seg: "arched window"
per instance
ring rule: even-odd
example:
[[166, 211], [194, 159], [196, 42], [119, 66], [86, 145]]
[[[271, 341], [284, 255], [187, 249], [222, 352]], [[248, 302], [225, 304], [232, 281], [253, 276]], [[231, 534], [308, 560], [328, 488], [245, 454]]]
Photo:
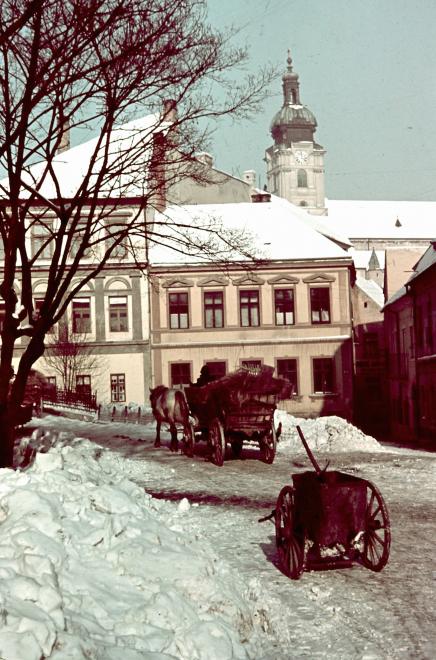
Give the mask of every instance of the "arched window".
[[303, 187], [307, 187], [307, 174], [306, 170], [302, 169], [299, 169], [297, 173], [297, 184], [299, 188]]

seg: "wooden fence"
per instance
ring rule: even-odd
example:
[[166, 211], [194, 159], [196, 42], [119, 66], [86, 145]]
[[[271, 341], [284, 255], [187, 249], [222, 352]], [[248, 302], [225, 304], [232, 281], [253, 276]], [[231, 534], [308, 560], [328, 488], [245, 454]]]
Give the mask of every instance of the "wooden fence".
[[100, 404], [97, 408], [97, 416], [99, 420], [104, 421], [118, 422], [142, 424], [146, 424], [153, 421], [154, 419], [149, 407], [148, 408], [144, 407], [130, 408], [127, 406], [118, 406], [107, 404]]
[[66, 390], [59, 389], [53, 387], [51, 390], [43, 393], [41, 404], [43, 407], [44, 402], [76, 409], [95, 412], [98, 408], [97, 404], [96, 395], [86, 391]]

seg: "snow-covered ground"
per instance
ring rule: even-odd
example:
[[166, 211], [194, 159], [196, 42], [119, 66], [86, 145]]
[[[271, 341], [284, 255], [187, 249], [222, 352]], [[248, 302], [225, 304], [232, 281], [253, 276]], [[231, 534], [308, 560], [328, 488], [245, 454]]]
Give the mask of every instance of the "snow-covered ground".
[[[284, 429], [274, 465], [265, 465], [248, 452], [245, 461], [226, 461], [224, 468], [215, 468], [198, 450], [194, 459], [153, 448], [154, 425], [88, 423], [49, 416], [31, 423], [38, 425], [29, 442], [39, 449], [32, 465], [24, 470], [0, 470], [0, 657], [5, 660], [72, 660], [167, 659], [194, 660], [324, 658], [339, 659], [432, 658], [432, 608], [424, 606], [432, 592], [431, 576], [424, 576], [419, 586], [420, 602], [410, 590], [410, 606], [419, 611], [405, 614], [407, 636], [392, 612], [372, 613], [381, 602], [400, 606], [402, 585], [408, 582], [415, 556], [407, 566], [394, 558], [381, 575], [360, 568], [304, 575], [299, 582], [290, 581], [276, 569], [271, 529], [256, 520], [269, 511], [291, 465], [308, 469], [295, 426], [299, 423], [314, 453], [324, 462], [326, 458], [343, 461], [350, 471], [387, 479], [381, 467], [388, 461], [389, 490], [394, 510], [410, 506], [411, 516], [420, 515], [421, 540], [413, 547], [428, 558], [432, 531], [425, 508], [435, 488], [434, 455], [396, 449], [387, 451], [379, 443], [337, 417], [301, 420], [279, 413]], [[393, 528], [393, 544], [411, 544], [409, 529], [404, 539]], [[373, 602], [361, 602], [370, 583]], [[417, 475], [421, 497], [414, 498]], [[423, 623], [422, 637], [419, 632], [418, 615]]]

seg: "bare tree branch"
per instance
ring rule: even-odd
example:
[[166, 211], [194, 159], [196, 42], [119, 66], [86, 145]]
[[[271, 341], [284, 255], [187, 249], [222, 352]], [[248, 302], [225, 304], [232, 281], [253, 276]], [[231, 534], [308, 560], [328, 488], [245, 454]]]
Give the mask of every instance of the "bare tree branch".
[[[219, 118], [229, 115], [238, 119], [251, 115], [263, 100], [275, 72], [268, 69], [241, 78], [247, 64], [247, 51], [232, 46], [233, 31], [221, 32], [208, 25], [206, 0], [2, 0], [0, 7], [0, 169], [7, 173], [0, 183], [0, 247], [5, 255], [0, 274], [0, 300], [3, 304], [0, 362], [0, 430], [9, 424], [23, 397], [27, 376], [35, 361], [44, 353], [44, 336], [64, 314], [75, 295], [110, 264], [119, 263], [146, 270], [147, 244], [161, 244], [186, 254], [213, 257], [224, 261], [233, 253], [245, 258], [251, 254], [247, 239], [214, 223], [206, 223], [195, 232], [186, 224], [168, 219], [154, 225], [152, 209], [161, 210], [166, 193], [184, 177], [207, 184], [208, 174], [197, 162], [194, 154], [205, 149], [207, 139]], [[32, 295], [32, 276], [41, 259], [46, 266], [47, 288], [38, 315]], [[16, 340], [28, 336], [12, 387], [9, 376]], [[62, 151], [67, 131], [82, 142], [86, 133], [95, 136], [84, 145]], [[10, 430], [6, 431], [6, 451], [0, 443], [0, 466], [11, 464]], [[21, 288], [17, 298], [17, 279]]]

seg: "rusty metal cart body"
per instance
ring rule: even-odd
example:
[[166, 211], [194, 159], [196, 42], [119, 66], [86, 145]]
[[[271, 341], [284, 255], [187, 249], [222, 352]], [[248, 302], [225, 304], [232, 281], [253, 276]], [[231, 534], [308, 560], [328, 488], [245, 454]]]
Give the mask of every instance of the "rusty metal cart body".
[[292, 475], [293, 484], [282, 488], [271, 516], [275, 518], [276, 542], [281, 568], [291, 579], [298, 579], [305, 569], [332, 568], [350, 566], [357, 561], [373, 571], [382, 571], [388, 560], [391, 540], [389, 515], [381, 493], [371, 482], [342, 472], [321, 470], [313, 456], [299, 427], [296, 427], [316, 470]]
[[209, 443], [212, 461], [219, 466], [223, 465], [227, 442], [231, 444], [233, 453], [236, 457], [240, 456], [244, 443], [259, 444], [262, 458], [266, 463], [272, 463], [275, 457], [277, 442], [277, 431], [274, 425], [274, 413], [279, 399], [291, 396], [292, 388], [286, 380], [272, 377], [273, 367], [264, 366], [256, 370], [242, 369], [200, 387], [194, 386], [185, 389], [188, 405], [195, 421], [194, 430], [196, 440], [204, 439]]

